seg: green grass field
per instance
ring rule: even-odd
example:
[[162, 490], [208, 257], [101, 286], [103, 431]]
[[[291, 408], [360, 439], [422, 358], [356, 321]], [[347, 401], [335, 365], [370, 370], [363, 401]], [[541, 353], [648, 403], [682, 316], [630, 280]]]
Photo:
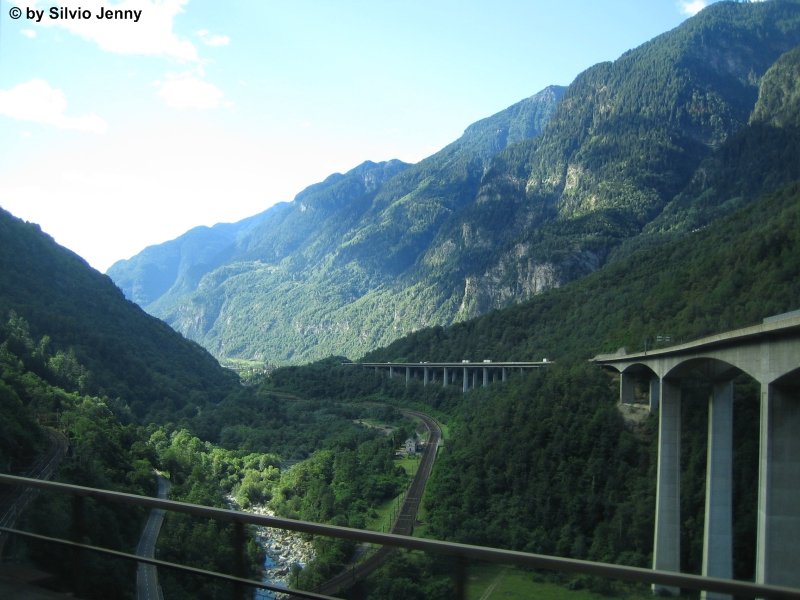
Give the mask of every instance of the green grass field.
[[[397, 496], [386, 501], [374, 509], [374, 515], [368, 519], [366, 525], [367, 529], [375, 531], [389, 531], [394, 513], [398, 508], [403, 499], [405, 489], [403, 492]], [[407, 457], [395, 459], [395, 465], [400, 466], [406, 471], [410, 480], [416, 472], [420, 461], [419, 457]]]
[[616, 586], [613, 593], [607, 595], [585, 589], [571, 589], [555, 583], [543, 581], [533, 573], [508, 566], [482, 563], [469, 565], [466, 600], [606, 600], [610, 598], [643, 600], [653, 598], [651, 592], [643, 587], [635, 588]]

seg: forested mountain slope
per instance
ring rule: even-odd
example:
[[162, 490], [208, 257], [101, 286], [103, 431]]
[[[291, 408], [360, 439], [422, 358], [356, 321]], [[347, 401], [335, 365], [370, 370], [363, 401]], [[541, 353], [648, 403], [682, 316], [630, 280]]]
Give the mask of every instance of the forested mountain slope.
[[[542, 358], [581, 359], [624, 346], [637, 351], [659, 334], [670, 334], [677, 341], [756, 323], [764, 317], [800, 308], [800, 123], [800, 47], [783, 54], [763, 79], [759, 99], [749, 126], [743, 128], [706, 159], [691, 185], [704, 184], [704, 192], [693, 205], [687, 195], [679, 195], [670, 209], [686, 220], [672, 219], [672, 228], [660, 228], [667, 219], [655, 219], [645, 234], [620, 247], [615, 260], [596, 273], [524, 303], [446, 328], [433, 326], [366, 355], [368, 361], [484, 359], [529, 360]], [[715, 220], [714, 214], [728, 214]]]
[[[215, 359], [199, 345], [188, 340], [128, 301], [108, 277], [97, 272], [78, 256], [57, 244], [35, 224], [25, 223], [0, 208], [0, 471], [22, 475], [49, 452], [55, 438], [68, 440], [68, 450], [57, 465], [57, 478], [77, 484], [142, 494], [154, 491], [154, 452], [147, 444], [149, 435], [158, 427], [151, 420], [173, 423], [194, 416], [200, 409], [218, 402], [240, 388], [236, 375], [221, 368]], [[133, 548], [141, 531], [140, 512], [127, 507], [89, 505], [85, 506], [84, 540], [109, 548]], [[92, 588], [80, 591], [82, 598], [130, 598], [127, 582], [135, 582], [135, 566], [92, 555], [82, 561], [82, 572]], [[44, 494], [22, 514], [18, 528], [68, 539], [71, 523], [68, 497]], [[69, 556], [53, 547], [29, 547], [23, 544], [5, 545], [14, 562], [32, 559], [48, 572], [72, 581]]]
[[681, 239], [637, 251], [590, 276], [520, 304], [448, 328], [432, 327], [405, 337], [364, 356], [366, 362], [405, 361], [445, 361], [467, 359], [539, 360], [543, 357], [558, 360], [583, 359], [626, 346], [629, 351], [643, 350], [648, 340], [651, 346], [657, 335], [670, 334], [676, 342], [760, 322], [765, 317], [800, 308], [800, 182], [795, 182], [709, 227]]
[[109, 278], [93, 270], [78, 256], [57, 244], [36, 225], [23, 222], [0, 208], [0, 334], [11, 334], [23, 320], [33, 341], [47, 336], [45, 353], [61, 353], [65, 379], [80, 379], [79, 392], [115, 398], [139, 417], [164, 411], [174, 417], [177, 410], [184, 409], [191, 415], [198, 405], [219, 400], [238, 384], [236, 375], [222, 368], [210, 354], [197, 344], [184, 338], [125, 298]]
[[[460, 140], [418, 164], [387, 173], [390, 165], [364, 165], [332, 182], [315, 185], [311, 196], [280, 207], [283, 219], [263, 222], [238, 243], [248, 247], [202, 277], [193, 292], [168, 293], [145, 307], [219, 356], [244, 357], [280, 363], [301, 361], [332, 354], [356, 356], [418, 329], [461, 321], [518, 302], [591, 273], [639, 248], [711, 223], [791, 180], [793, 166], [782, 153], [795, 134], [783, 119], [771, 120], [754, 111], [761, 92], [761, 105], [773, 100], [764, 90], [770, 80], [793, 81], [789, 74], [764, 76], [778, 59], [800, 42], [800, 1], [775, 0], [763, 3], [717, 3], [670, 31], [610, 62], [599, 64], [582, 73], [565, 91], [554, 87], [469, 128]], [[132, 298], [136, 277], [122, 277], [128, 264], [120, 263], [110, 273]], [[380, 170], [370, 186], [364, 171]], [[354, 180], [352, 189], [341, 184]]]
[[450, 233], [443, 232], [441, 245], [462, 248], [458, 254], [472, 257], [463, 275], [466, 284], [462, 306], [466, 315], [479, 314], [525, 296], [525, 283], [538, 272], [548, 273], [555, 285], [595, 271], [619, 243], [637, 236], [692, 179], [704, 160], [746, 125], [756, 102], [761, 77], [776, 59], [798, 44], [800, 5], [793, 2], [771, 2], [759, 6], [728, 3], [715, 4], [672, 31], [662, 35], [610, 63], [602, 63], [582, 73], [569, 88], [553, 118], [541, 137], [512, 147], [499, 156], [483, 181], [472, 215]]
[[128, 298], [144, 308], [170, 291], [181, 290], [185, 292], [194, 289], [202, 275], [226, 262], [232, 255], [238, 241], [257, 224], [268, 218], [276, 218], [281, 214], [283, 205], [277, 205], [270, 210], [235, 223], [218, 224], [212, 227], [199, 226], [168, 242], [148, 247], [128, 261], [120, 261], [109, 269], [109, 273]]
[[667, 205], [662, 213], [647, 226], [645, 233], [661, 233], [687, 232], [703, 227], [758, 197], [800, 177], [800, 154], [797, 150], [800, 141], [800, 47], [796, 47], [780, 57], [764, 76], [760, 87], [758, 100], [747, 126], [728, 139], [725, 144], [701, 163], [688, 186]]

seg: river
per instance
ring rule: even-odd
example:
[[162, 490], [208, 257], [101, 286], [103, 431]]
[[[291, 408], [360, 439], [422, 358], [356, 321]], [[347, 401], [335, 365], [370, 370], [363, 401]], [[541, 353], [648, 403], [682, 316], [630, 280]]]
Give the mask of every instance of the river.
[[[302, 568], [312, 560], [314, 556], [313, 548], [310, 542], [304, 539], [301, 534], [296, 533], [285, 530], [263, 527], [257, 527], [256, 542], [266, 553], [262, 581], [269, 584], [288, 587], [293, 565], [298, 565]], [[260, 588], [255, 594], [254, 598], [261, 600], [272, 600], [280, 596], [274, 593]], [[272, 512], [264, 507], [252, 507], [249, 511], [274, 517]]]

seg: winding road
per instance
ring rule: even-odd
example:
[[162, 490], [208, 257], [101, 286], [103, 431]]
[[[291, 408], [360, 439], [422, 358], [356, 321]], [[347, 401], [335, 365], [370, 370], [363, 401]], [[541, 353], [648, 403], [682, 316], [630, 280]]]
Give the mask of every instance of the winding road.
[[[154, 558], [155, 545], [163, 522], [165, 513], [164, 509], [152, 509], [139, 541], [136, 552], [139, 557]], [[137, 600], [163, 600], [163, 594], [158, 583], [157, 569], [154, 565], [139, 563], [137, 573]], [[170, 489], [169, 481], [158, 474], [158, 498], [165, 499]]]
[[[409, 410], [401, 410], [404, 415], [422, 422], [429, 433], [428, 441], [422, 456], [419, 467], [409, 487], [396, 520], [392, 528], [391, 533], [403, 535], [411, 535], [413, 530], [419, 505], [428, 479], [431, 473], [441, 439], [441, 430], [437, 422], [429, 416], [421, 412]], [[367, 576], [384, 563], [394, 548], [383, 546], [374, 553], [326, 582], [313, 591], [318, 593], [332, 595], [352, 585], [357, 581]]]

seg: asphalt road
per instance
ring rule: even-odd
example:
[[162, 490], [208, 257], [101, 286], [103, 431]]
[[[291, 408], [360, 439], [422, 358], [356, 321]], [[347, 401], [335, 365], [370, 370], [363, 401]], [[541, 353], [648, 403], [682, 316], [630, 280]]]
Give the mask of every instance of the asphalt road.
[[[164, 509], [152, 509], [139, 541], [136, 552], [138, 556], [153, 558], [156, 544], [165, 513]], [[137, 600], [163, 600], [163, 594], [158, 582], [157, 568], [153, 565], [139, 563], [137, 573]], [[166, 499], [169, 490], [170, 482], [159, 474], [158, 479], [158, 498]]]

